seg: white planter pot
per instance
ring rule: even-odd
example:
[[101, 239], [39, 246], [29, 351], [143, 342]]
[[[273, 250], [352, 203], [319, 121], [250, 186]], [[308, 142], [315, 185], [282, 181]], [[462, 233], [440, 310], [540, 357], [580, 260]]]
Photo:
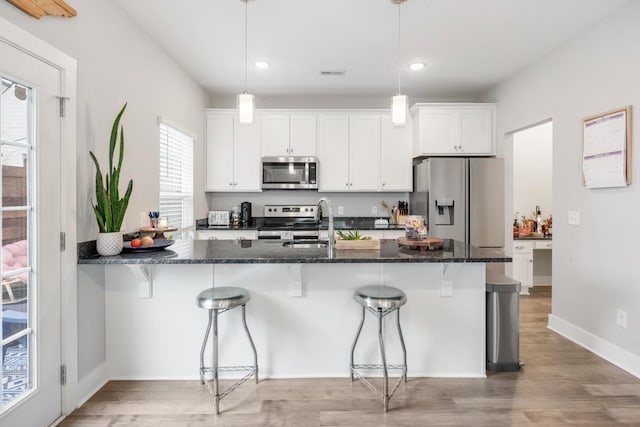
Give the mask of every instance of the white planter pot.
[[98, 253], [103, 256], [110, 256], [119, 254], [123, 248], [123, 237], [121, 232], [113, 232], [111, 233], [99, 233], [98, 235], [96, 244]]

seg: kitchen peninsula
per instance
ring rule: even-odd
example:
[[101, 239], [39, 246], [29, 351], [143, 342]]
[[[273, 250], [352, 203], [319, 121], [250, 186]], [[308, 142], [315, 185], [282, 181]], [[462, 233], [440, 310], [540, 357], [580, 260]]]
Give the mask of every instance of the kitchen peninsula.
[[[400, 316], [408, 353], [408, 376], [483, 377], [485, 372], [485, 263], [512, 261], [500, 251], [478, 248], [447, 239], [438, 251], [420, 251], [400, 248], [395, 240], [382, 240], [380, 250], [338, 250], [333, 257], [328, 257], [326, 248], [287, 247], [281, 242], [254, 240], [221, 241], [178, 241], [166, 250], [146, 253], [127, 253], [112, 257], [84, 256], [79, 257], [79, 274], [90, 276], [104, 269], [106, 302], [106, 355], [110, 379], [158, 379], [197, 378], [200, 346], [208, 314], [194, 305], [197, 293], [210, 286], [242, 286], [252, 294], [247, 307], [247, 321], [257, 346], [261, 377], [347, 377], [350, 347], [359, 321], [360, 309], [351, 296], [357, 287], [372, 284], [384, 284], [404, 289], [409, 299]], [[242, 364], [250, 359], [244, 335], [238, 332], [240, 312], [230, 311], [220, 319], [221, 364]], [[367, 318], [356, 357], [366, 363], [378, 363], [376, 322]], [[398, 340], [394, 322], [389, 322], [386, 338], [388, 361], [399, 360]]]

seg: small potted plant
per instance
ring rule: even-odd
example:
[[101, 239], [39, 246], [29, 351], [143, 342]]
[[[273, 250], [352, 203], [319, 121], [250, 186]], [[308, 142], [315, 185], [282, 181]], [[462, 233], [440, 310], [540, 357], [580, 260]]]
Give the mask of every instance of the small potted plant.
[[[100, 166], [94, 153], [90, 151], [90, 156], [96, 167], [95, 190], [96, 203], [92, 205], [95, 214], [99, 229], [97, 241], [97, 250], [100, 255], [107, 256], [119, 254], [123, 247], [123, 237], [120, 230], [132, 191], [133, 185], [132, 179], [129, 182], [124, 197], [120, 197], [119, 188], [120, 173], [123, 160], [124, 140], [124, 132], [122, 127], [118, 130], [120, 120], [128, 104], [125, 103], [115, 120], [112, 128], [109, 147], [109, 169], [104, 179]], [[116, 145], [119, 138], [119, 154], [116, 165], [114, 167], [114, 157]]]

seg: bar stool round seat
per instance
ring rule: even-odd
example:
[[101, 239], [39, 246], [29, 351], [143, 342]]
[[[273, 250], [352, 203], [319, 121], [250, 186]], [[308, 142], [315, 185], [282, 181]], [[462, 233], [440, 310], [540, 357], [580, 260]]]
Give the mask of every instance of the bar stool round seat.
[[354, 293], [354, 299], [360, 304], [368, 308], [376, 310], [380, 309], [385, 310], [399, 308], [407, 302], [406, 294], [401, 290], [393, 287], [380, 285], [371, 285], [358, 288]]
[[250, 294], [244, 289], [236, 287], [218, 287], [216, 288], [209, 288], [199, 293], [197, 297], [197, 305], [201, 308], [209, 310], [219, 310], [230, 309], [240, 305], [246, 304], [250, 299]]

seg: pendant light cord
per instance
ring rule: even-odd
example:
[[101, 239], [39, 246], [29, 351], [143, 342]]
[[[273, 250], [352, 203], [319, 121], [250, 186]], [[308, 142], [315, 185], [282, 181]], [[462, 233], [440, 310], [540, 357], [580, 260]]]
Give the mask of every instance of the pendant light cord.
[[400, 43], [401, 37], [401, 15], [400, 10], [402, 2], [398, 2], [398, 26], [397, 31], [398, 29], [397, 46], [397, 56], [398, 78], [398, 94], [401, 94], [401, 81], [400, 68], [401, 70], [400, 64], [401, 54], [400, 56], [401, 45], [401, 41]]
[[248, 13], [248, 4], [249, 0], [243, 0], [245, 3], [245, 59], [245, 64], [244, 89], [244, 93], [247, 93], [247, 76], [248, 62], [247, 58], [248, 44], [248, 28], [247, 30], [248, 25], [248, 21], [247, 17]]

